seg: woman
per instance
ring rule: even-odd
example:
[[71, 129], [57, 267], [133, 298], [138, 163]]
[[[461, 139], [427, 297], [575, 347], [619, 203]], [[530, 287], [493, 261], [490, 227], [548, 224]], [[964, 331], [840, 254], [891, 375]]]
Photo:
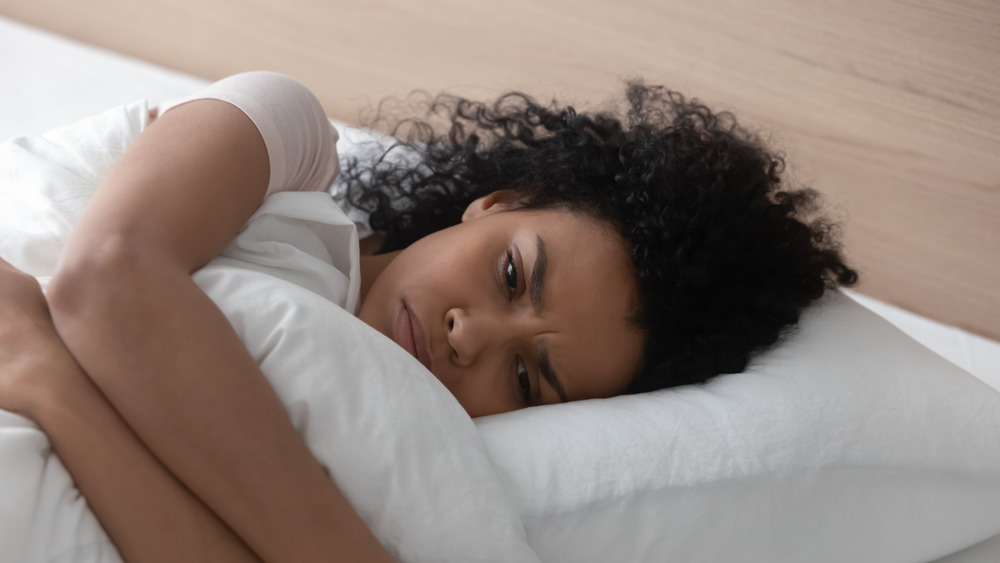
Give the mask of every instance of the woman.
[[[724, 116], [660, 89], [630, 86], [627, 121], [541, 105], [521, 95], [505, 95], [493, 107], [441, 96], [429, 108], [450, 117], [444, 133], [411, 121], [413, 141], [405, 158], [350, 163], [344, 174], [352, 202], [371, 211], [372, 228], [383, 237], [381, 253], [362, 260], [358, 316], [411, 353], [445, 384], [471, 416], [690, 383], [743, 369], [751, 353], [772, 343], [826, 287], [855, 281], [823, 222], [804, 223], [813, 198], [812, 192], [780, 190], [781, 162]], [[3, 375], [0, 407], [23, 413], [40, 423], [126, 560], [379, 561], [389, 557], [310, 454], [227, 320], [189, 278], [235, 235], [267, 194], [282, 189], [324, 189], [337, 171], [332, 132], [314, 98], [293, 81], [274, 75], [251, 74], [218, 83], [206, 94], [162, 110], [105, 178], [67, 245], [46, 301], [32, 281], [6, 267], [0, 268]], [[105, 474], [106, 458], [116, 458], [123, 474]]]

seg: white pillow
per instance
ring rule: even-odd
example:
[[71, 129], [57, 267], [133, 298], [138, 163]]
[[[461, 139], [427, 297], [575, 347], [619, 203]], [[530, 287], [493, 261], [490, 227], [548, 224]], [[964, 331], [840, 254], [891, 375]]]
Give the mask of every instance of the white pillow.
[[[326, 193], [285, 192], [271, 195], [222, 254], [193, 277], [225, 314], [277, 392], [298, 431], [370, 528], [399, 560], [409, 562], [537, 562], [527, 543], [517, 510], [490, 461], [474, 423], [447, 389], [410, 354], [334, 302], [342, 302], [347, 272], [356, 283], [357, 240], [352, 223]], [[353, 235], [353, 261], [344, 247]]]
[[517, 495], [529, 541], [543, 561], [589, 562], [624, 561], [770, 562], [929, 561], [1000, 533], [1000, 393], [939, 357], [846, 296], [835, 292], [807, 311], [797, 329], [784, 342], [755, 360], [745, 373], [720, 377], [707, 384], [626, 397], [539, 408], [477, 420], [491, 456]]

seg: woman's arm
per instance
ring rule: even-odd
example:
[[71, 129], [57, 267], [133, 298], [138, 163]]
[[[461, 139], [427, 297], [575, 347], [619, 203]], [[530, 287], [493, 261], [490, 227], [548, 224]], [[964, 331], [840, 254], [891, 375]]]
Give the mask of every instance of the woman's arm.
[[216, 256], [262, 201], [270, 173], [267, 147], [251, 120], [234, 106], [215, 100], [196, 100], [164, 113], [139, 137], [105, 179], [71, 237], [48, 293], [55, 325], [71, 352], [138, 436], [168, 468], [266, 561], [382, 561], [391, 559], [308, 450], [269, 385], [224, 316], [190, 278], [190, 274]]
[[89, 379], [60, 341], [50, 319], [45, 299], [37, 282], [0, 259], [0, 407], [30, 417], [43, 429], [93, 511], [128, 563], [219, 562], [247, 563], [260, 561], [238, 537], [165, 469], [141, 443]]

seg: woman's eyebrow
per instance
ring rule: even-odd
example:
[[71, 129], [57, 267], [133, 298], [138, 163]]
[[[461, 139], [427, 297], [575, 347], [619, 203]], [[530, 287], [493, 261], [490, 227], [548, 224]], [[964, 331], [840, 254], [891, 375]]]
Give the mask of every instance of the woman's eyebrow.
[[533, 266], [529, 287], [529, 295], [532, 306], [536, 314], [541, 314], [544, 305], [543, 294], [545, 277], [547, 266], [547, 257], [545, 249], [545, 244], [541, 237], [537, 236], [536, 246], [537, 250], [536, 259]]
[[[547, 267], [547, 256], [543, 239], [537, 235], [536, 242], [537, 254], [533, 267], [529, 287], [529, 297], [536, 314], [541, 314], [544, 304], [544, 284]], [[548, 357], [547, 343], [542, 339], [538, 345], [539, 366], [542, 376], [556, 392], [563, 403], [568, 402], [568, 398], [562, 385]]]
[[556, 392], [563, 403], [569, 402], [566, 394], [563, 386], [550, 362], [548, 355], [547, 344], [545, 340], [540, 340], [538, 346], [539, 366], [542, 376]]

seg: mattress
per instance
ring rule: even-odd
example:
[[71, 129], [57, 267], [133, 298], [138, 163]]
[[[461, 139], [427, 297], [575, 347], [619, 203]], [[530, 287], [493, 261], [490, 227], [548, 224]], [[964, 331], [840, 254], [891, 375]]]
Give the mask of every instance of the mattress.
[[[204, 80], [78, 43], [13, 21], [0, 18], [0, 76], [4, 76], [4, 86], [0, 90], [0, 103], [5, 110], [0, 121], [0, 139], [37, 134], [100, 112], [112, 106], [145, 98], [152, 104], [188, 94], [206, 84]], [[976, 376], [994, 388], [1000, 390], [1000, 343], [920, 316], [856, 292], [847, 292], [849, 296], [886, 319], [941, 356]], [[939, 561], [951, 563], [1000, 561], [1000, 535], [990, 540]]]

